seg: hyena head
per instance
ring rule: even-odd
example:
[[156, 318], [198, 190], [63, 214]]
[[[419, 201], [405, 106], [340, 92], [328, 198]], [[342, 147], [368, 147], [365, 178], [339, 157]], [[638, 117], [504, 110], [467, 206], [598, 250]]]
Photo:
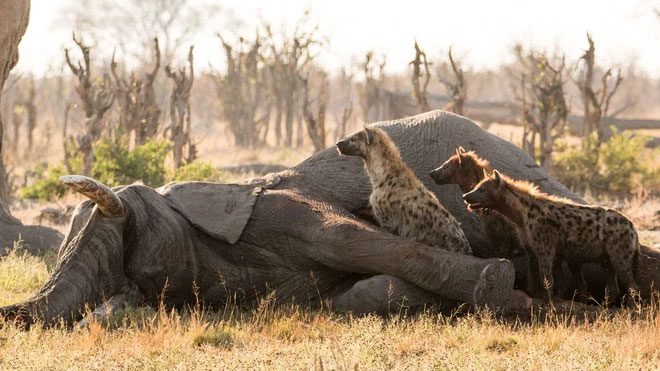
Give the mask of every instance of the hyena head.
[[484, 169], [484, 179], [479, 183], [475, 187], [472, 191], [463, 195], [463, 199], [468, 203], [470, 209], [492, 208], [499, 203], [503, 195], [503, 192], [506, 187], [505, 181], [502, 178], [500, 173], [496, 170], [490, 176]]
[[456, 150], [455, 154], [453, 155], [439, 167], [434, 170], [430, 173], [431, 178], [438, 184], [459, 184], [462, 189], [473, 189], [484, 177], [484, 170], [488, 165], [487, 161], [480, 158], [473, 152], [467, 152], [464, 148], [459, 146]]
[[337, 142], [336, 146], [340, 154], [348, 156], [358, 156], [364, 158], [368, 157], [372, 147], [377, 143], [379, 139], [374, 130], [369, 128], [365, 125], [363, 130]]

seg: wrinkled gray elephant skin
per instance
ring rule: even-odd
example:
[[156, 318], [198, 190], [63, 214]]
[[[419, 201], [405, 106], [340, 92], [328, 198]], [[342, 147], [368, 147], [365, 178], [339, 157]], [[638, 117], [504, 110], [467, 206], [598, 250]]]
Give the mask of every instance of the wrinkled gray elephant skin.
[[[443, 111], [435, 111], [424, 115], [377, 124], [389, 133], [400, 148], [403, 158], [461, 223], [477, 257], [454, 254], [402, 239], [353, 216], [367, 205], [370, 187], [360, 159], [339, 156], [334, 148], [328, 148], [292, 168], [246, 184], [228, 185], [195, 182], [175, 183], [156, 190], [140, 185], [116, 187], [112, 191], [102, 186], [90, 193], [97, 203], [86, 201], [78, 205], [66, 236], [60, 248], [58, 261], [50, 280], [27, 302], [0, 308], [0, 316], [28, 325], [37, 319], [47, 324], [63, 319], [70, 323], [81, 318], [84, 307], [98, 308], [90, 315], [95, 318], [138, 302], [176, 307], [195, 303], [197, 299], [208, 305], [236, 304], [250, 306], [272, 293], [278, 303], [293, 303], [314, 307], [328, 302], [336, 312], [383, 313], [432, 305], [441, 308], [461, 303], [506, 307], [512, 297], [522, 297], [513, 290], [514, 266], [509, 260], [499, 259], [481, 232], [475, 218], [466, 212], [458, 186], [436, 186], [427, 173], [446, 159], [458, 145], [474, 150], [491, 160], [492, 165], [515, 178], [534, 180], [544, 191], [580, 200], [551, 178], [517, 147], [482, 130], [470, 120]], [[69, 178], [87, 184], [96, 184], [81, 178]]]

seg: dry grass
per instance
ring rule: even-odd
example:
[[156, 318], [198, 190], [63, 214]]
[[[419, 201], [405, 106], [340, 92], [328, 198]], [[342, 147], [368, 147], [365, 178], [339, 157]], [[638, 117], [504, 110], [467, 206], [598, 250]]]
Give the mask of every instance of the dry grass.
[[[560, 316], [526, 324], [500, 321], [485, 311], [458, 318], [429, 313], [412, 316], [398, 316], [385, 319], [374, 316], [356, 318], [323, 312], [310, 312], [294, 308], [275, 309], [267, 299], [253, 312], [240, 312], [234, 307], [216, 313], [198, 308], [181, 312], [156, 311], [146, 308], [128, 311], [105, 324], [94, 323], [88, 329], [73, 331], [62, 328], [20, 330], [10, 325], [0, 328], [0, 369], [69, 369], [73, 364], [76, 369], [339, 369], [593, 369], [657, 369], [660, 364], [660, 312], [656, 304], [635, 310], [624, 311], [612, 318], [604, 315], [593, 322], [569, 321]], [[48, 265], [39, 258], [14, 253], [0, 260], [0, 305], [26, 298], [48, 275]]]

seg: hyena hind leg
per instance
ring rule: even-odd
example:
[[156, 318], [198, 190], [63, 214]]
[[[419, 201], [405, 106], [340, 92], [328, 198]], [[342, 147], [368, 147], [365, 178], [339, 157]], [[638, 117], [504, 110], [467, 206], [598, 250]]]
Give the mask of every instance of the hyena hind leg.
[[601, 265], [603, 269], [605, 276], [607, 280], [604, 297], [607, 302], [612, 303], [616, 302], [619, 297], [620, 292], [618, 282], [618, 278], [615, 270], [609, 257], [604, 257]]
[[586, 280], [584, 278], [582, 270], [583, 264], [575, 261], [567, 261], [572, 274], [573, 278], [576, 283], [577, 292], [580, 297], [585, 298], [589, 297], [589, 292], [588, 292]]
[[613, 265], [621, 290], [621, 304], [625, 304], [629, 306], [634, 306], [634, 300], [633, 298], [639, 295], [639, 288], [635, 280], [634, 274], [633, 263], [621, 258], [619, 259], [613, 259], [612, 265]]

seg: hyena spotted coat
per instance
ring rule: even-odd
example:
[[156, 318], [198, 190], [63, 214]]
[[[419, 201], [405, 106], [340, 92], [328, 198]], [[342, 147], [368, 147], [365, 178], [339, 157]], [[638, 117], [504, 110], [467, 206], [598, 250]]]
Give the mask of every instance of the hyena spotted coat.
[[569, 200], [541, 193], [533, 183], [512, 180], [495, 170], [492, 176], [487, 176], [470, 192], [464, 195], [464, 199], [472, 209], [488, 208], [497, 210], [515, 223], [523, 246], [530, 251], [536, 259], [539, 279], [548, 284], [548, 295], [552, 295], [553, 279], [553, 262], [556, 255], [561, 255], [568, 263], [575, 277], [579, 277], [578, 285], [581, 292], [586, 292], [585, 284], [580, 273], [582, 264], [586, 262], [600, 262], [609, 278], [608, 290], [612, 298], [620, 295], [618, 282], [622, 283], [626, 289], [639, 290], [635, 278], [640, 251], [640, 246], [637, 234], [631, 221], [619, 212], [601, 207], [577, 204]]
[[365, 127], [365, 129], [337, 143], [338, 151], [344, 155], [362, 157], [372, 185], [370, 203], [374, 216], [380, 225], [392, 233], [424, 244], [459, 253], [471, 254], [471, 248], [458, 222], [440, 203], [433, 193], [428, 190], [402, 160], [397, 147], [382, 129]]

